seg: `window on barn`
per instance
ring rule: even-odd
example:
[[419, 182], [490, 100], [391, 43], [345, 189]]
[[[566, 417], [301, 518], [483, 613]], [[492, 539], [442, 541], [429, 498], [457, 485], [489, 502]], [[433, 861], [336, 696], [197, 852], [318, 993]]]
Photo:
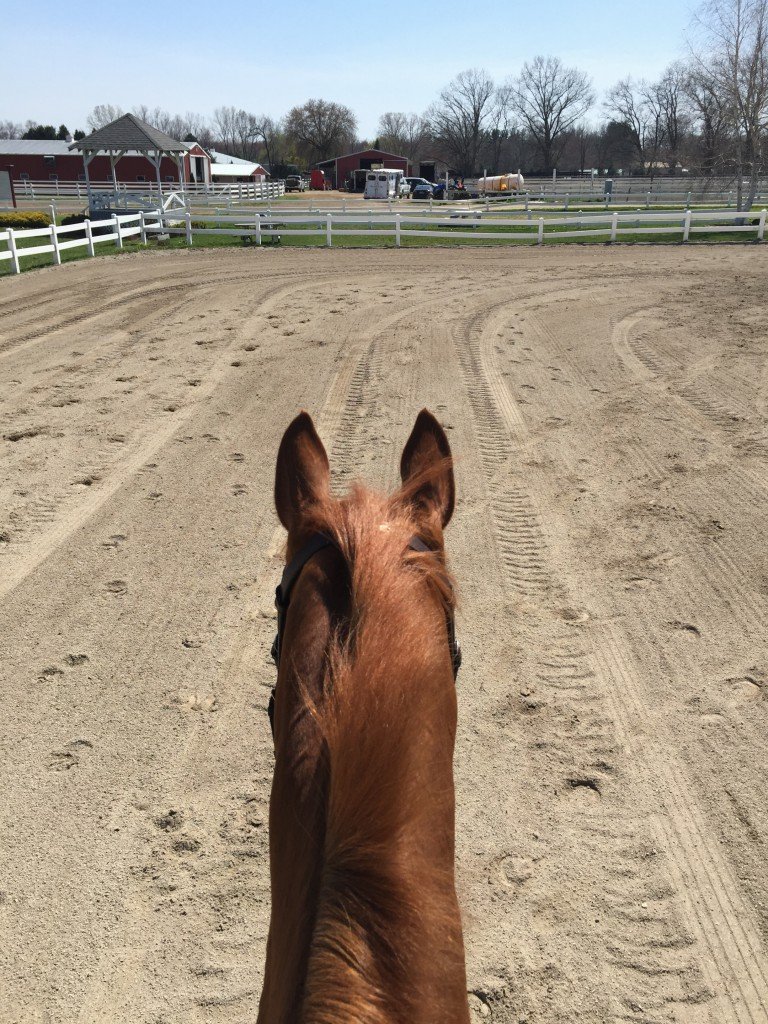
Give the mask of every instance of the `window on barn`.
[[136, 175], [136, 181], [139, 182], [144, 182], [147, 180], [145, 175]]
[[79, 173], [78, 176], [78, 181], [85, 182], [86, 178], [84, 173]]
[[60, 179], [59, 178], [58, 174], [51, 173], [50, 175], [49, 173], [49, 180], [53, 181], [57, 181]]
[[163, 179], [167, 182], [172, 182], [176, 181], [175, 177], [171, 175], [166, 175]]

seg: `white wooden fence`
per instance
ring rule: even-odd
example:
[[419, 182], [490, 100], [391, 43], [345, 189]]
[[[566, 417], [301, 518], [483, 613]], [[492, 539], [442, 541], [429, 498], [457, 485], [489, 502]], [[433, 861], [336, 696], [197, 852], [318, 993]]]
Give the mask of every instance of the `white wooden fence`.
[[[166, 196], [173, 192], [188, 195], [191, 200], [207, 202], [209, 198], [230, 198], [241, 201], [279, 197], [285, 193], [285, 181], [276, 181], [209, 183], [185, 183], [182, 191], [179, 181], [162, 183], [162, 195]], [[85, 181], [38, 181], [14, 179], [14, 188], [17, 201], [36, 201], [54, 198], [65, 200], [88, 199], [88, 190]], [[106, 195], [115, 195], [123, 199], [123, 205], [133, 197], [153, 197], [157, 205], [158, 189], [157, 183], [152, 181], [138, 182], [119, 182], [116, 193], [112, 181], [91, 181], [91, 192]]]
[[[121, 250], [125, 239], [138, 236], [143, 244], [151, 234], [183, 235], [190, 246], [196, 235], [239, 236], [261, 244], [265, 238], [288, 237], [316, 238], [330, 248], [335, 237], [390, 237], [399, 248], [404, 238], [436, 238], [448, 243], [454, 240], [485, 240], [510, 243], [528, 242], [540, 245], [565, 239], [600, 239], [613, 242], [624, 236], [666, 236], [687, 242], [698, 233], [737, 233], [761, 242], [765, 239], [766, 210], [750, 214], [733, 211], [685, 211], [682, 216], [667, 212], [644, 213], [578, 214], [532, 219], [483, 215], [483, 211], [465, 211], [406, 214], [392, 213], [385, 209], [360, 212], [312, 213], [293, 210], [258, 212], [247, 210], [212, 216], [194, 216], [188, 211], [159, 211], [114, 215], [108, 219], [44, 228], [0, 231], [0, 245], [5, 242], [7, 250], [0, 249], [0, 261], [10, 260], [13, 273], [20, 273], [20, 260], [31, 256], [51, 253], [53, 264], [61, 264], [61, 251], [82, 247], [93, 257], [97, 245], [113, 242]], [[37, 237], [46, 241], [31, 246], [18, 244]], [[67, 237], [85, 230], [85, 238]], [[108, 230], [94, 235], [94, 228]]]
[[248, 211], [210, 217], [192, 216], [188, 211], [180, 221], [179, 213], [159, 214], [157, 225], [146, 225], [146, 232], [160, 231], [185, 236], [189, 245], [194, 244], [195, 235], [228, 235], [252, 238], [259, 245], [265, 237], [322, 237], [326, 246], [332, 246], [334, 237], [389, 236], [399, 247], [403, 238], [440, 238], [447, 242], [456, 239], [543, 243], [565, 239], [600, 239], [613, 242], [624, 236], [677, 236], [686, 243], [697, 233], [739, 233], [763, 242], [765, 236], [766, 210], [751, 214], [734, 211], [684, 211], [682, 215], [666, 212], [643, 213], [579, 214], [531, 219], [488, 216], [479, 211], [455, 211], [449, 215], [442, 211], [431, 214], [426, 210], [414, 215], [383, 211], [307, 213], [283, 209], [256, 213]]
[[[736, 200], [737, 182], [734, 176], [677, 176], [656, 175], [651, 176], [616, 176], [610, 179], [612, 183], [612, 204], [646, 202], [649, 195], [651, 205], [664, 203], [685, 204], [716, 203], [733, 206]], [[604, 192], [608, 177], [585, 177], [559, 175], [555, 178], [525, 178], [524, 192], [534, 199], [558, 200], [567, 195], [574, 201], [605, 201]], [[768, 177], [762, 175], [758, 182], [756, 202], [768, 199]], [[743, 181], [743, 195], [747, 195], [749, 182]]]
[[[116, 249], [122, 249], [124, 240], [140, 234], [142, 242], [146, 242], [145, 215], [143, 211], [137, 214], [114, 215], [108, 219], [93, 221], [87, 220], [83, 222], [64, 226], [52, 225], [48, 227], [20, 230], [10, 229], [0, 230], [0, 244], [5, 243], [8, 250], [0, 250], [0, 261], [10, 260], [13, 273], [20, 273], [20, 260], [34, 255], [51, 253], [53, 264], [61, 265], [61, 251], [82, 247], [86, 247], [88, 255], [94, 256], [96, 245], [114, 242]], [[47, 240], [41, 244], [19, 245], [19, 242], [38, 238]], [[85, 231], [85, 238], [70, 238], [72, 234]], [[94, 228], [106, 228], [107, 232], [94, 234]], [[149, 214], [148, 220], [155, 215]]]

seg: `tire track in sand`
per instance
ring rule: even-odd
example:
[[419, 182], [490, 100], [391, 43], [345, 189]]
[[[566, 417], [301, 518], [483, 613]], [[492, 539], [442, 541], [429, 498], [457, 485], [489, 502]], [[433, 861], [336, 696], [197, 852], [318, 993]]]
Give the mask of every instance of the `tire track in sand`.
[[[617, 626], [609, 622], [609, 609], [603, 609], [605, 624], [592, 630], [592, 642], [584, 652], [588, 674], [596, 670], [612, 694], [612, 706], [625, 743], [638, 762], [644, 764], [645, 790], [655, 795], [666, 812], [656, 816], [653, 824], [668, 855], [669, 873], [676, 883], [677, 897], [686, 907], [685, 917], [705, 952], [702, 960], [713, 999], [713, 1020], [745, 1024], [766, 1024], [768, 1020], [768, 968], [759, 932], [736, 879], [714, 836], [706, 828], [705, 820], [689, 781], [684, 763], [674, 753], [674, 737], [668, 736], [666, 725], [654, 707], [653, 694], [643, 681], [643, 674], [631, 665], [628, 643], [619, 637]], [[632, 329], [642, 318], [635, 314], [618, 323], [614, 329], [620, 355]], [[640, 375], [646, 380], [660, 372], [658, 360], [642, 352]], [[513, 438], [518, 428], [516, 419], [506, 424], [503, 405], [495, 411], [501, 425]], [[649, 735], [665, 738], [651, 742], [636, 739]], [[486, 424], [492, 422], [494, 414], [483, 413]]]
[[[768, 1022], [768, 987], [762, 967], [749, 969], [744, 958], [737, 955], [740, 945], [749, 950], [760, 949], [756, 931], [750, 924], [739, 928], [735, 939], [723, 931], [728, 917], [745, 912], [744, 902], [722, 856], [711, 841], [702, 845], [702, 831], [691, 824], [701, 817], [694, 795], [677, 779], [685, 779], [683, 764], [673, 757], [665, 766], [657, 757], [649, 764], [648, 752], [644, 747], [642, 760], [647, 764], [639, 782], [652, 803], [660, 798], [667, 807], [665, 845], [670, 875], [677, 881], [673, 904], [665, 911], [667, 936], [652, 950], [623, 930], [620, 919], [629, 915], [632, 905], [618, 892], [613, 899], [614, 966], [624, 971], [627, 982], [622, 1001], [628, 1013], [617, 1015], [625, 1020], [661, 1020], [648, 1011], [666, 1013], [675, 1005], [679, 1014], [681, 997], [692, 1015], [678, 1018], [695, 1020], [709, 999], [718, 994], [718, 1021], [758, 1024]], [[476, 318], [469, 325], [459, 355], [477, 427], [478, 441], [489, 487], [500, 556], [511, 592], [520, 592], [520, 564], [534, 553], [537, 589], [524, 591], [545, 598], [550, 571], [547, 544], [533, 498], [520, 485], [509, 489], [516, 516], [507, 517], [500, 468], [511, 469], [509, 441], [519, 440], [519, 415], [507, 416], [508, 402], [497, 404], [488, 377], [493, 373], [492, 352]], [[600, 749], [615, 747], [611, 734], [636, 756], [639, 752], [632, 738], [647, 731], [648, 708], [635, 707], [628, 717], [623, 702], [636, 680], [628, 677], [617, 644], [591, 638], [585, 629], [580, 643], [543, 651], [537, 676], [542, 683], [571, 699], [583, 700], [585, 711], [602, 690], [612, 723], [602, 714], [593, 719], [590, 735], [582, 734], [581, 746], [592, 749], [593, 763], [601, 759]], [[696, 966], [676, 963], [671, 951], [683, 948], [686, 929], [695, 936], [705, 954], [707, 987], [703, 990], [695, 982]], [[561, 745], [560, 754], [566, 764], [578, 747]], [[644, 982], [650, 975], [658, 979], [651, 998]], [[568, 596], [561, 583], [561, 599]], [[599, 826], [595, 836], [603, 841]], [[645, 826], [638, 818], [638, 832]], [[675, 926], [675, 918], [686, 922]]]

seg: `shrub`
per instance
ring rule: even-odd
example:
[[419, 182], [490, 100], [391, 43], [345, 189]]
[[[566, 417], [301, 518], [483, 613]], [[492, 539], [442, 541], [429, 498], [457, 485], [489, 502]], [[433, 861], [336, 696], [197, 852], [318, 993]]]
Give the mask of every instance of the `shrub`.
[[22, 230], [45, 227], [49, 227], [51, 223], [50, 215], [40, 212], [27, 211], [29, 212], [0, 212], [0, 230], [10, 228]]
[[[66, 215], [61, 218], [61, 226], [83, 223], [86, 218], [84, 213], [74, 213]], [[67, 233], [66, 238], [71, 239], [86, 237], [85, 228], [81, 231]]]

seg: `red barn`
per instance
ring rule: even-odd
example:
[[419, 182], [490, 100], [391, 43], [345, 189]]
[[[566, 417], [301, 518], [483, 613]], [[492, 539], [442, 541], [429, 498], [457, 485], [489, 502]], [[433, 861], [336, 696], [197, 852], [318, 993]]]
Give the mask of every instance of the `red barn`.
[[384, 167], [403, 171], [404, 176], [409, 174], [409, 163], [406, 157], [375, 149], [367, 149], [319, 162], [315, 166], [323, 171], [332, 188], [342, 189], [346, 188], [350, 191], [363, 191], [365, 174], [356, 173]]
[[[86, 181], [81, 153], [69, 151], [69, 142], [56, 140], [0, 140], [0, 168], [6, 170], [12, 164], [11, 174], [15, 184], [27, 180], [37, 182], [55, 181], [68, 182]], [[144, 155], [129, 151], [115, 166], [117, 180], [122, 183], [152, 182], [156, 180], [154, 168]], [[186, 143], [183, 159], [185, 181], [203, 183], [211, 181], [211, 158], [198, 143]], [[92, 182], [111, 182], [110, 160], [106, 154], [93, 157], [89, 167]], [[162, 159], [160, 171], [163, 182], [178, 182], [178, 170], [174, 160], [167, 156]]]

